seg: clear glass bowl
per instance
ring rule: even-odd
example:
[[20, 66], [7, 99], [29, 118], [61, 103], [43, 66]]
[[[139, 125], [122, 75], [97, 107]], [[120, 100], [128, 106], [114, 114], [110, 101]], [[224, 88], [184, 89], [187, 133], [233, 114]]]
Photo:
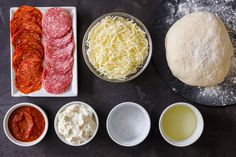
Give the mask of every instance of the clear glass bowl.
[[[122, 82], [126, 82], [131, 80], [135, 78], [141, 74], [145, 69], [149, 63], [152, 55], [152, 41], [149, 32], [143, 23], [139, 20], [133, 16], [125, 13], [119, 12], [113, 12], [104, 15], [98, 18], [90, 25], [85, 34], [83, 38], [82, 48], [83, 54], [84, 59], [87, 65], [92, 72], [98, 77], [106, 81], [116, 83]], [[125, 78], [127, 79], [122, 80], [110, 79], [103, 75], [93, 67], [93, 66], [90, 62], [87, 55], [88, 46], [86, 44], [87, 39], [90, 31], [94, 26], [104, 18], [107, 16], [118, 16], [123, 17], [126, 19], [132, 20], [146, 33], [146, 37], [148, 41], [149, 47], [148, 54], [146, 58], [143, 63], [137, 71], [137, 72], [130, 75]]]

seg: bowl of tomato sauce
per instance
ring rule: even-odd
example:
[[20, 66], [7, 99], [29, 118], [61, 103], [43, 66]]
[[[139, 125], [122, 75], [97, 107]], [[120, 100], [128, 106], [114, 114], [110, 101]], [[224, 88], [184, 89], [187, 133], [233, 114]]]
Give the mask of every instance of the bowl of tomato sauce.
[[40, 142], [45, 136], [47, 132], [48, 128], [48, 119], [46, 114], [42, 108], [37, 105], [31, 103], [25, 102], [24, 103], [20, 103], [15, 105], [9, 109], [4, 118], [3, 125], [4, 131], [9, 140], [15, 144], [21, 146], [32, 146]]

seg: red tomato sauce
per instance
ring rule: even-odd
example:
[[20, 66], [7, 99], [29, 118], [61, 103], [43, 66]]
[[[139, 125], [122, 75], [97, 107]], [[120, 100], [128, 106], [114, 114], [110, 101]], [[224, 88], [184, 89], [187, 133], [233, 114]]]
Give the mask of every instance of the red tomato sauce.
[[40, 137], [40, 136], [43, 132], [45, 128], [45, 120], [41, 112], [35, 108], [30, 106], [22, 106], [13, 111], [9, 118], [8, 123], [9, 130], [12, 136], [16, 139], [23, 142], [30, 142], [35, 140]]

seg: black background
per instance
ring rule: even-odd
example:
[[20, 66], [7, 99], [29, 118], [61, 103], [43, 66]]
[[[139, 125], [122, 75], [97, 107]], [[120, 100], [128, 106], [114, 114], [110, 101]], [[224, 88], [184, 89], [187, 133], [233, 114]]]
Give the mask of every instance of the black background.
[[[17, 146], [9, 141], [5, 135], [1, 123], [0, 128], [0, 157], [6, 157], [10, 156], [25, 157], [40, 156], [38, 157], [55, 156], [57, 157], [64, 156], [109, 157], [152, 157], [171, 156], [178, 157], [189, 156], [193, 157], [198, 156], [212, 156], [216, 157], [221, 156], [236, 156], [236, 106], [233, 105], [225, 107], [209, 107], [193, 103], [201, 112], [203, 116], [205, 124], [203, 134], [197, 142], [190, 146], [182, 148], [178, 148], [171, 145], [164, 141], [159, 132], [158, 127], [158, 121], [162, 110], [172, 103], [179, 101], [188, 101], [174, 93], [162, 80], [157, 68], [152, 60], [148, 67], [139, 77], [132, 81], [120, 84], [115, 84], [106, 82], [94, 76], [90, 71], [83, 60], [81, 47], [82, 43], [82, 38], [88, 26], [98, 17], [106, 13], [117, 11], [125, 12], [135, 16], [143, 22], [147, 27], [152, 35], [152, 24], [153, 12], [158, 8], [161, 1], [155, 0], [84, 0], [77, 1], [75, 0], [51, 0], [29, 1], [24, 0], [20, 1], [9, 1], [1, 0], [0, 3], [0, 67], [0, 122], [2, 123], [5, 114], [10, 107], [15, 104], [21, 102], [31, 102], [41, 106], [47, 113], [49, 120], [49, 129], [45, 138], [37, 145], [26, 148]], [[78, 21], [77, 25], [78, 37], [78, 97], [64, 98], [31, 98], [27, 97], [15, 98], [11, 97], [10, 92], [10, 68], [9, 13], [10, 7], [24, 5], [39, 6], [77, 6], [77, 11]], [[95, 138], [87, 145], [80, 147], [72, 147], [65, 144], [57, 137], [54, 131], [53, 124], [54, 116], [61, 106], [71, 101], [77, 100], [89, 103], [97, 112], [100, 122], [100, 128]], [[122, 147], [113, 142], [108, 136], [105, 125], [107, 116], [110, 110], [116, 105], [125, 101], [133, 101], [139, 103], [149, 112], [152, 123], [150, 134], [144, 142], [134, 147]], [[155, 51], [152, 53], [159, 53]]]

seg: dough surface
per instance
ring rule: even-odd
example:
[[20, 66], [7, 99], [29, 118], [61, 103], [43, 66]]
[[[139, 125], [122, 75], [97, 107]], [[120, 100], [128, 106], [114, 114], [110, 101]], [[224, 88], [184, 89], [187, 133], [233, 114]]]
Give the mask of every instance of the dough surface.
[[226, 76], [229, 72], [230, 64], [233, 53], [233, 46], [227, 31], [223, 23], [219, 17], [211, 13], [207, 12], [197, 12], [186, 15], [178, 21], [171, 27], [167, 33], [165, 41], [166, 52], [166, 56], [168, 65], [174, 76], [183, 82], [189, 85], [196, 86], [201, 86], [205, 87], [209, 86], [213, 86], [223, 82]]

